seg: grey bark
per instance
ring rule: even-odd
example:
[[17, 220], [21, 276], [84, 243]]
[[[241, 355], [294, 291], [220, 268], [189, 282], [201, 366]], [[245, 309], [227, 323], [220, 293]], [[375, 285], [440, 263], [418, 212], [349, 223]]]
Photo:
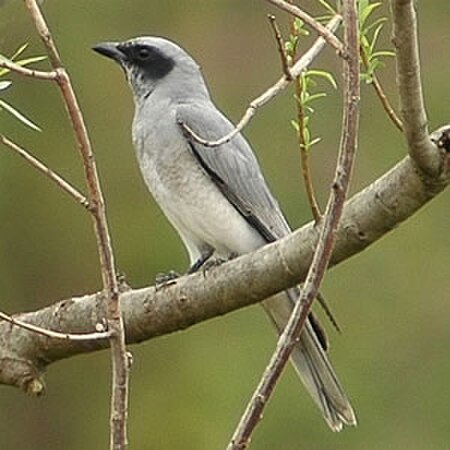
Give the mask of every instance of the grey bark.
[[[183, 277], [159, 289], [152, 286], [123, 292], [120, 297], [124, 318], [128, 344], [136, 343], [186, 328], [203, 321], [258, 302], [278, 292], [303, 281], [309, 266], [318, 234], [311, 222], [289, 236], [250, 254], [245, 255], [210, 270]], [[330, 266], [334, 266], [360, 252], [407, 219], [450, 184], [450, 126], [433, 133], [432, 140], [439, 145], [433, 148], [431, 158], [440, 160], [440, 169], [433, 174], [420, 170], [409, 156], [404, 159], [379, 179], [353, 197], [346, 203], [340, 226], [337, 232], [337, 241]], [[85, 342], [53, 339], [41, 336], [5, 322], [0, 322], [0, 383], [20, 387], [31, 394], [38, 394], [44, 391], [43, 372], [50, 363], [82, 353], [96, 351], [108, 346], [108, 342], [99, 340]], [[80, 297], [65, 299], [40, 310], [16, 315], [18, 319], [44, 328], [71, 333], [92, 332], [98, 323], [103, 323], [105, 312], [100, 292]]]

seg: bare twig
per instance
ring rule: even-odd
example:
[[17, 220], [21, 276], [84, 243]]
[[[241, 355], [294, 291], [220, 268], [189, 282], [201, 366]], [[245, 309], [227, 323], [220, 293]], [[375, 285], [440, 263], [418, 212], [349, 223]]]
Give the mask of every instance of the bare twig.
[[[383, 108], [391, 120], [400, 132], [404, 132], [402, 120], [398, 116], [385, 93], [383, 88], [378, 78], [374, 72], [371, 78], [372, 78], [370, 83], [373, 87], [378, 97], [382, 104]], [[367, 55], [362, 46], [360, 46], [360, 53], [362, 62], [366, 70], [368, 69], [369, 65]]]
[[89, 203], [85, 196], [78, 191], [78, 190], [56, 173], [45, 165], [23, 148], [13, 142], [3, 135], [0, 134], [0, 142], [15, 152], [33, 166], [55, 183], [65, 192], [68, 194], [79, 203], [86, 208], [89, 209]]
[[88, 341], [110, 339], [110, 331], [103, 332], [83, 333], [63, 333], [54, 331], [36, 326], [35, 325], [18, 320], [0, 311], [0, 319], [8, 322], [13, 325], [17, 326], [34, 333], [51, 338], [63, 340], [76, 341]]
[[[207, 147], [216, 147], [228, 142], [240, 132], [250, 121], [256, 113], [258, 109], [278, 95], [289, 85], [289, 81], [284, 76], [258, 97], [252, 101], [239, 122], [233, 130], [228, 134], [215, 141], [206, 140], [197, 134], [186, 124], [181, 122], [180, 124], [187, 136], [193, 139], [197, 142]], [[294, 64], [290, 70], [292, 77], [296, 77], [309, 66], [312, 62], [323, 49], [326, 43], [322, 37], [319, 37], [307, 52]], [[327, 25], [327, 29], [331, 32], [335, 31], [338, 27], [342, 19], [341, 15], [336, 15]]]
[[421, 79], [417, 29], [416, 6], [414, 0], [391, 0], [391, 5], [393, 16], [393, 43], [396, 49], [397, 76], [404, 130], [408, 145], [409, 153], [423, 172], [430, 175], [434, 175], [440, 170], [441, 164], [439, 156], [435, 154], [428, 133], [428, 123], [423, 96]]
[[288, 81], [292, 81], [292, 76], [290, 70], [290, 66], [286, 52], [284, 46], [284, 42], [281, 33], [277, 24], [275, 16], [269, 13], [268, 18], [270, 23], [273, 30], [277, 45], [278, 51], [279, 51], [282, 68], [283, 73]]
[[344, 56], [345, 52], [342, 42], [335, 36], [334, 31], [328, 26], [323, 25], [307, 13], [296, 6], [284, 0], [265, 0], [270, 3], [301, 19], [304, 23], [312, 28], [330, 45], [336, 50], [339, 55]]
[[318, 243], [299, 299], [296, 303], [287, 325], [280, 337], [275, 351], [267, 367], [259, 384], [254, 393], [229, 445], [227, 450], [243, 450], [247, 448], [252, 433], [261, 418], [262, 412], [289, 358], [291, 352], [301, 331], [331, 258], [335, 242], [336, 233], [342, 213], [357, 145], [357, 136], [359, 112], [359, 47], [356, 2], [352, 0], [343, 0], [343, 13], [345, 28], [344, 36], [345, 40], [347, 57], [344, 61], [344, 114], [340, 148], [335, 177], [320, 232]]
[[9, 60], [5, 59], [0, 59], [0, 68], [4, 68], [9, 70], [20, 75], [37, 79], [41, 80], [54, 81], [57, 77], [56, 71], [41, 71], [27, 68], [19, 65]]
[[90, 210], [93, 220], [99, 255], [103, 285], [105, 293], [106, 311], [111, 349], [113, 372], [111, 412], [111, 450], [124, 450], [127, 446], [127, 435], [126, 431], [127, 421], [129, 370], [129, 359], [125, 344], [125, 334], [119, 300], [119, 290], [114, 262], [114, 258], [106, 216], [103, 196], [96, 167], [95, 160], [83, 117], [69, 77], [62, 65], [60, 57], [44, 18], [36, 0], [23, 0], [29, 11], [39, 35], [47, 50], [52, 67], [58, 73], [56, 80], [60, 89], [75, 135], [82, 158], [89, 195]]

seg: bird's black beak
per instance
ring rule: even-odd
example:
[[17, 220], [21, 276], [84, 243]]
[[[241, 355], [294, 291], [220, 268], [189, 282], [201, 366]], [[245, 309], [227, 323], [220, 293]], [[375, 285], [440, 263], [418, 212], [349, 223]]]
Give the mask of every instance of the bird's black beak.
[[112, 59], [118, 62], [123, 62], [125, 58], [125, 54], [119, 49], [119, 44], [115, 42], [104, 42], [96, 45], [92, 47], [93, 50], [102, 55]]

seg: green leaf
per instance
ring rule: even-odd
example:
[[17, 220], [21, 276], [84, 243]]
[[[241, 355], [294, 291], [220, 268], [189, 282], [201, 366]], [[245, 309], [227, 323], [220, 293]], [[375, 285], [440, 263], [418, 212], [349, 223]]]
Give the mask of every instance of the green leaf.
[[308, 77], [312, 77], [310, 76], [316, 77], [323, 78], [329, 82], [333, 88], [337, 89], [337, 84], [333, 76], [330, 72], [319, 70], [309, 70], [306, 72]]
[[2, 108], [8, 112], [15, 117], [25, 125], [37, 131], [41, 131], [41, 130], [36, 124], [26, 117], [16, 109], [6, 102], [0, 99], [0, 108]]
[[390, 51], [384, 50], [386, 51], [378, 51], [373, 53], [372, 56], [373, 58], [384, 57], [395, 57], [395, 52], [391, 51]]
[[5, 90], [13, 83], [10, 81], [0, 81], [0, 91]]
[[28, 43], [24, 43], [23, 45], [19, 47], [16, 51], [11, 57], [11, 58], [9, 59], [14, 60], [18, 57], [25, 51], [28, 46]]
[[387, 18], [386, 17], [382, 17], [376, 20], [365, 28], [364, 28], [362, 32], [364, 35], [368, 35], [372, 30], [381, 24], [384, 24], [387, 20]]
[[374, 10], [380, 6], [382, 6], [380, 2], [371, 4], [368, 0], [360, 0], [358, 5], [359, 7], [359, 19], [360, 29], [362, 30], [365, 24], [369, 17], [374, 11]]
[[309, 129], [305, 127], [303, 130], [303, 132], [306, 146], [307, 145], [309, 145], [310, 141], [311, 138]]
[[321, 139], [319, 136], [318, 138], [314, 138], [309, 144], [309, 147], [311, 147], [316, 144], [320, 142], [321, 140]]
[[312, 94], [309, 96], [305, 103], [305, 105], [320, 98], [326, 97], [327, 95], [327, 94], [323, 92], [319, 92], [321, 93]]
[[31, 57], [17, 61], [16, 62], [17, 65], [24, 66], [34, 63], [42, 61], [48, 58], [45, 56], [33, 56], [35, 57]]

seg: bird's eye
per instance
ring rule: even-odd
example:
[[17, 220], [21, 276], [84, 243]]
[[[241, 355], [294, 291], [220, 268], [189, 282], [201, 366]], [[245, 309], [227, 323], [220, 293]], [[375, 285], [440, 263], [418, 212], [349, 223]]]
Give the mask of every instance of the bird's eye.
[[138, 59], [143, 60], [144, 60], [148, 59], [151, 55], [152, 53], [150, 49], [146, 47], [142, 47], [137, 50], [137, 55]]

